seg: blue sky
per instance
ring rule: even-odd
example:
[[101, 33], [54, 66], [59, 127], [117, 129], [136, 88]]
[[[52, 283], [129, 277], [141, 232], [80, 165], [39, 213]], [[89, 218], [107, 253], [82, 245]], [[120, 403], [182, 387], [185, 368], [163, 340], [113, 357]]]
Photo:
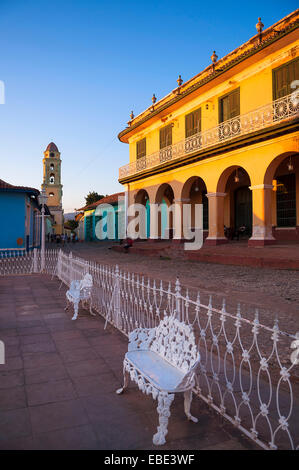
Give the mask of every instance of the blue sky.
[[159, 99], [174, 88], [179, 73], [186, 80], [198, 73], [209, 64], [214, 49], [220, 58], [256, 34], [255, 25], [260, 15], [266, 28], [297, 8], [297, 2], [276, 0], [243, 2], [223, 1], [205, 2], [189, 0], [179, 1], [140, 1], [44, 0], [0, 0], [0, 39], [1, 45], [0, 78], [5, 84], [5, 104], [0, 106], [0, 155], [1, 163], [0, 178], [10, 183], [40, 188], [42, 181], [42, 164], [43, 152], [50, 141], [54, 141], [61, 152], [62, 161], [63, 203], [66, 213], [84, 205], [84, 196], [92, 190], [105, 194], [121, 191], [122, 187], [118, 182], [118, 168], [128, 162], [128, 146], [119, 142], [116, 134], [126, 126], [131, 109], [137, 114], [150, 105], [153, 92]]

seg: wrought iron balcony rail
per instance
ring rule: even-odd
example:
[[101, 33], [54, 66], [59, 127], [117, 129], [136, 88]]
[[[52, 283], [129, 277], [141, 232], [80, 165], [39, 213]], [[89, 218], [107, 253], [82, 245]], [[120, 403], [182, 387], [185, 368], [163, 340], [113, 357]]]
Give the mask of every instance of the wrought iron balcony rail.
[[296, 116], [299, 114], [299, 103], [298, 92], [293, 93], [247, 113], [226, 121], [213, 128], [207, 130], [193, 135], [181, 141], [135, 161], [119, 168], [119, 180], [148, 169], [152, 168], [168, 161], [172, 161], [197, 151], [203, 149], [231, 140], [238, 136], [245, 135], [258, 130], [269, 127], [283, 121]]

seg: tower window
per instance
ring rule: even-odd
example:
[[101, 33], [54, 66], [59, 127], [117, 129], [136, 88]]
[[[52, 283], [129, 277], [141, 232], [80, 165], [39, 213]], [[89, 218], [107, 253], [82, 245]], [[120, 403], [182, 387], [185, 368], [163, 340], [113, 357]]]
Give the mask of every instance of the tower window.
[[50, 170], [54, 170], [54, 164], [51, 164], [50, 166]]
[[51, 158], [54, 158], [55, 156], [54, 152], [51, 152], [50, 155]]
[[48, 194], [50, 195], [48, 196], [53, 197], [54, 195], [54, 193], [52, 192]]
[[53, 174], [51, 174], [49, 180], [50, 184], [54, 184], [55, 182], [55, 175]]

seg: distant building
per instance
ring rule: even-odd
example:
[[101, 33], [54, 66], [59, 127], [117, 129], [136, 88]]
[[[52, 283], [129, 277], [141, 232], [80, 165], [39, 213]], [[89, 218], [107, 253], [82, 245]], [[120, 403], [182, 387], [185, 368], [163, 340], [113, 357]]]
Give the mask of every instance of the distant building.
[[60, 153], [55, 143], [51, 142], [47, 147], [44, 153], [43, 166], [43, 183], [41, 187], [45, 190], [48, 197], [48, 206], [50, 211], [54, 218], [53, 231], [56, 234], [62, 234], [63, 230], [64, 218], [62, 206], [62, 194], [63, 196], [61, 180], [61, 162]]
[[[39, 190], [34, 188], [19, 186], [14, 186], [0, 179], [0, 210], [3, 222], [0, 233], [0, 251], [13, 250], [29, 251], [36, 247], [40, 247], [41, 235], [41, 226], [40, 207], [38, 201]], [[46, 209], [46, 214], [50, 212]]]
[[[105, 239], [113, 239], [117, 240], [122, 236], [124, 229], [124, 213], [125, 209], [124, 196], [124, 192], [120, 192], [105, 197], [94, 203], [78, 209], [78, 211], [82, 211], [85, 215], [81, 215], [77, 232], [79, 240], [92, 241], [99, 241]], [[110, 231], [107, 227], [110, 222]], [[106, 223], [102, 223], [106, 220]]]

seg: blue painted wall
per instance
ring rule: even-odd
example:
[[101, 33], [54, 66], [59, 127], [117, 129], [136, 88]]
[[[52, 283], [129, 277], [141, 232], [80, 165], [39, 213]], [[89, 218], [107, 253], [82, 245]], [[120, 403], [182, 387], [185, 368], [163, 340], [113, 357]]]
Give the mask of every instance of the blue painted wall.
[[[30, 203], [30, 225], [28, 245], [31, 250], [34, 240], [34, 208], [37, 208], [36, 204], [26, 193], [9, 191], [0, 191], [0, 212], [2, 216], [1, 219], [2, 220], [0, 228], [0, 249], [6, 248], [11, 249], [15, 249], [26, 248], [26, 228], [25, 224], [26, 208], [26, 202]], [[22, 245], [18, 245], [16, 241], [20, 238], [24, 239]]]
[[[0, 192], [0, 212], [2, 215], [1, 220], [2, 220], [0, 232], [0, 248], [25, 248], [25, 195], [24, 193], [8, 192]], [[17, 244], [17, 239], [22, 237], [24, 244], [19, 246]]]

